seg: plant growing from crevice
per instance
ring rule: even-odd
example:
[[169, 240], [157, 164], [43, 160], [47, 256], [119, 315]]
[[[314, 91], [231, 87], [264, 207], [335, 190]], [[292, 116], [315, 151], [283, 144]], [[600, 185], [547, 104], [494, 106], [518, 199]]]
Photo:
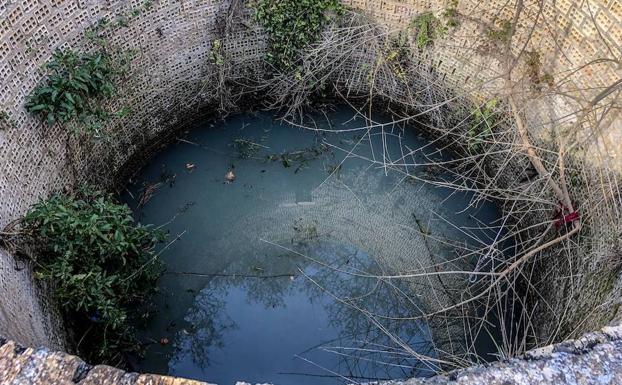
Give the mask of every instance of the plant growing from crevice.
[[493, 129], [497, 124], [498, 115], [497, 110], [498, 100], [494, 98], [481, 105], [477, 105], [471, 114], [472, 118], [468, 132], [468, 147], [471, 152], [481, 152], [486, 141], [490, 139], [493, 133]]
[[210, 51], [210, 62], [215, 65], [220, 67], [224, 65], [225, 61], [224, 52], [222, 45], [222, 43], [220, 39], [215, 39], [212, 43], [212, 45]]
[[450, 0], [448, 5], [443, 14], [447, 27], [454, 28], [458, 27], [460, 24], [458, 10], [458, 0]]
[[98, 20], [91, 28], [87, 29], [86, 34], [87, 38], [91, 38], [93, 34], [107, 29], [110, 30], [116, 28], [125, 28], [129, 26], [133, 19], [135, 19], [154, 8], [154, 2], [149, 0], [135, 7], [121, 13], [115, 14], [113, 18], [104, 17]]
[[551, 87], [554, 85], [554, 77], [550, 73], [542, 71], [542, 67], [541, 56], [539, 52], [535, 51], [526, 51], [524, 56], [527, 69], [527, 74], [535, 90], [541, 90], [543, 82], [544, 83]]
[[[100, 106], [104, 100], [113, 96], [116, 91], [115, 82], [129, 71], [129, 66], [132, 56], [131, 52], [112, 55], [104, 45], [99, 45], [98, 49], [93, 52], [80, 52], [69, 49], [63, 51], [59, 50], [54, 53], [51, 59], [45, 66], [47, 75], [44, 81], [32, 91], [27, 100], [26, 109], [31, 113], [40, 117], [50, 125], [75, 121], [77, 130], [101, 138], [101, 127], [110, 117], [124, 113], [123, 111], [108, 112]], [[98, 44], [101, 43], [96, 33], [92, 40]]]
[[411, 20], [410, 27], [413, 28], [416, 35], [416, 44], [419, 49], [423, 49], [433, 44], [436, 39], [440, 37], [446, 32], [446, 28], [442, 24], [438, 18], [432, 12], [426, 12], [416, 16]]
[[10, 128], [11, 127], [16, 127], [16, 123], [15, 122], [11, 117], [9, 113], [5, 111], [0, 111], [0, 130], [6, 130]]
[[[411, 54], [410, 46], [408, 42], [408, 34], [400, 32], [398, 35], [391, 37], [387, 39], [386, 53], [384, 57], [378, 58], [388, 65], [397, 78], [403, 81], [406, 77], [405, 66], [408, 62]], [[381, 63], [377, 61], [376, 66], [380, 65]]]
[[261, 24], [268, 34], [269, 51], [268, 60], [280, 70], [287, 71], [294, 69], [299, 58], [300, 50], [314, 43], [318, 35], [329, 22], [344, 13], [344, 9], [338, 0], [256, 0], [254, 4], [255, 12], [255, 20]]
[[98, 362], [116, 363], [115, 357], [123, 351], [135, 350], [139, 347], [128, 320], [136, 314], [131, 310], [143, 304], [153, 290], [155, 283], [161, 272], [161, 266], [153, 247], [163, 239], [163, 234], [147, 226], [135, 223], [131, 211], [127, 205], [117, 203], [111, 195], [84, 186], [73, 195], [58, 193], [33, 205], [20, 222], [19, 249], [32, 260], [36, 277], [45, 280], [51, 285], [54, 295], [76, 335], [79, 352]]
[[510, 20], [502, 20], [499, 27], [489, 27], [486, 31], [486, 35], [491, 41], [496, 43], [507, 44], [510, 40], [512, 36], [512, 24]]

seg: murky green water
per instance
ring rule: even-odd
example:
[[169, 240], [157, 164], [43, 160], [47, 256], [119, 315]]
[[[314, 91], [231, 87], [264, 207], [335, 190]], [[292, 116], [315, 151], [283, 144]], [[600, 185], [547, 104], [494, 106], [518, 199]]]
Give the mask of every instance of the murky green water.
[[[493, 204], [467, 208], [470, 196], [407, 178], [407, 174], [442, 179], [444, 174], [424, 163], [449, 157], [410, 128], [404, 131], [394, 125], [363, 131], [364, 121], [344, 107], [335, 111], [313, 115], [315, 127], [324, 130], [347, 130], [340, 133], [314, 132], [275, 122], [268, 113], [230, 117], [225, 123], [197, 125], [183, 140], [159, 154], [128, 189], [126, 198], [142, 222], [163, 225], [171, 234], [161, 256], [167, 267], [155, 299], [158, 311], [139, 332], [148, 344], [145, 358], [138, 363], [140, 370], [203, 380], [220, 384], [233, 384], [237, 381], [283, 385], [306, 384], [333, 384], [426, 375], [437, 370], [438, 351], [459, 343], [461, 330], [430, 325], [417, 318], [424, 312], [445, 307], [451, 302], [433, 278], [393, 279], [386, 276], [432, 270], [433, 263], [455, 257], [454, 249], [446, 241], [471, 245], [495, 235], [479, 229], [484, 224], [492, 224], [499, 216]], [[225, 184], [225, 173], [233, 171], [236, 180]], [[491, 350], [485, 342], [477, 343], [481, 354]]]

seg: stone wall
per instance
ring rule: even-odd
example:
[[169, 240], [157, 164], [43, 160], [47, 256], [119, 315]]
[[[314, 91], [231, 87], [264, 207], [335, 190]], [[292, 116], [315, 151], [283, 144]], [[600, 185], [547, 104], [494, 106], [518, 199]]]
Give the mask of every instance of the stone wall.
[[21, 261], [16, 261], [13, 256], [0, 249], [0, 291], [3, 297], [0, 306], [0, 334], [8, 336], [16, 340], [28, 343], [54, 347], [60, 349], [65, 348], [65, 338], [56, 307], [51, 303], [42, 286], [36, 285], [30, 267]]
[[[596, 1], [548, 0], [542, 1], [521, 1], [523, 9], [518, 18], [516, 35], [512, 42], [512, 53], [523, 57], [516, 64], [517, 69], [513, 74], [513, 81], [529, 83], [530, 79], [525, 57], [527, 51], [538, 53], [541, 60], [541, 74], [547, 73], [553, 76], [553, 86], [544, 85], [542, 92], [533, 92], [527, 83], [524, 111], [529, 112], [532, 132], [547, 131], [547, 122], [574, 115], [582, 106], [576, 101], [584, 101], [584, 105], [603, 89], [622, 78], [622, 66], [618, 65], [622, 54], [622, 0]], [[504, 79], [506, 72], [501, 48], [490, 34], [491, 30], [500, 31], [504, 22], [514, 20], [518, 2], [456, 0], [458, 26], [448, 28], [446, 33], [431, 46], [419, 52], [418, 58], [442, 74], [448, 85], [482, 98], [506, 94]], [[363, 10], [396, 31], [405, 30], [416, 16], [426, 12], [433, 12], [444, 24], [447, 19], [445, 14], [452, 6], [452, 0], [343, 0], [346, 5]], [[605, 125], [606, 129], [594, 138], [594, 164], [606, 163], [622, 172], [622, 122], [619, 112], [613, 111]], [[548, 133], [541, 134], [548, 138]]]
[[[73, 187], [76, 182], [87, 181], [105, 184], [114, 179], [133, 156], [150, 144], [181, 128], [216, 102], [215, 95], [206, 92], [205, 81], [213, 81], [216, 68], [208, 61], [212, 42], [223, 35], [216, 22], [218, 16], [227, 13], [231, 2], [226, 0], [143, 1], [139, 0], [0, 0], [0, 111], [8, 114], [10, 122], [0, 128], [0, 228], [19, 217], [33, 202], [55, 190]], [[591, 62], [605, 56], [620, 55], [622, 36], [622, 2], [618, 0], [575, 2], [546, 0], [541, 8], [537, 2], [526, 2], [520, 21], [519, 36], [513, 48], [517, 51], [525, 49], [541, 52], [543, 60], [542, 67], [555, 77], [555, 92], [545, 92], [536, 99], [536, 108], [524, 107], [535, 113], [531, 120], [538, 124], [577, 109], [573, 95], [586, 99], [620, 77], [622, 69], [608, 62]], [[68, 136], [65, 128], [59, 126], [47, 127], [23, 109], [26, 97], [44, 76], [41, 69], [55, 49], [68, 47], [89, 49], [90, 45], [83, 32], [104, 17], [113, 22], [104, 33], [113, 46], [137, 52], [131, 76], [122, 82], [118, 97], [110, 102], [110, 108], [131, 107], [131, 115], [111, 121], [106, 130], [113, 141], [93, 143]], [[462, 0], [456, 6], [461, 16], [460, 26], [451, 29], [431, 47], [416, 53], [417, 57], [443, 75], [449, 86], [481, 96], [503, 93], [502, 62], [486, 31], [501, 28], [503, 21], [512, 19], [515, 8], [515, 2]], [[28, 270], [14, 267], [20, 263], [6, 252], [0, 251], [0, 332], [28, 346], [43, 345], [62, 348], [62, 335], [44, 300], [40, 301]], [[405, 30], [414, 16], [431, 10], [441, 18], [450, 3], [443, 1], [344, 0], [345, 4], [368, 13], [397, 30]], [[243, 24], [229, 35], [224, 48], [234, 69], [242, 76], [259, 77], [263, 72], [265, 37], [257, 27]], [[609, 121], [608, 131], [595, 141], [599, 156], [596, 162], [618, 163], [622, 148], [620, 119], [616, 116]], [[77, 180], [73, 178], [68, 161], [67, 142], [75, 149]], [[535, 21], [551, 27], [532, 30]], [[529, 81], [517, 72], [515, 81]]]
[[25, 348], [12, 341], [1, 340], [3, 346], [0, 346], [0, 383], [5, 384], [36, 385], [104, 385], [108, 384], [125, 385], [209, 385], [204, 383], [185, 379], [180, 379], [164, 376], [146, 374], [128, 373], [112, 367], [103, 365], [93, 366], [87, 364], [77, 357], [61, 352], [53, 351], [46, 348]]
[[[215, 96], [204, 91], [204, 82], [211, 79], [210, 74], [215, 72], [208, 59], [213, 40], [219, 37], [216, 20], [217, 16], [228, 11], [229, 1], [196, 0], [184, 1], [29, 0], [19, 1], [1, 0], [0, 5], [0, 110], [9, 115], [10, 123], [0, 129], [0, 228], [21, 215], [32, 203], [54, 191], [85, 181], [106, 185], [123, 170], [124, 166], [137, 152], [191, 123], [195, 116], [204, 113], [203, 108], [212, 104]], [[57, 48], [90, 49], [90, 44], [84, 32], [104, 18], [108, 19], [109, 25], [103, 32], [113, 47], [136, 52], [132, 65], [132, 74], [120, 84], [119, 94], [110, 103], [111, 110], [129, 106], [132, 112], [126, 118], [111, 120], [106, 129], [113, 145], [103, 142], [91, 143], [88, 139], [67, 137], [68, 128], [57, 125], [49, 127], [25, 111], [24, 106], [26, 98], [43, 77], [42, 68]], [[14, 269], [12, 257], [5, 252], [0, 252], [0, 332], [26, 345], [62, 346], [51, 321], [34, 295], [37, 290], [28, 273]], [[251, 28], [243, 28], [232, 33], [224, 47], [233, 68], [250, 72], [261, 71], [265, 48], [264, 35]], [[75, 153], [71, 156], [76, 161], [77, 181], [73, 179], [67, 148], [68, 140]]]

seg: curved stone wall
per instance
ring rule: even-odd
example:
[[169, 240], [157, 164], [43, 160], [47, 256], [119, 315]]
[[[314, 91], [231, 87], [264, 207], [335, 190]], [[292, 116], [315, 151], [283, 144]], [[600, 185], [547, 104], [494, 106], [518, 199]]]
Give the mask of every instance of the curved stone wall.
[[[540, 71], [553, 76], [553, 87], [544, 87], [543, 92], [534, 92], [530, 87], [530, 69], [524, 59], [517, 62], [513, 77], [513, 81], [526, 83], [525, 109], [531, 116], [530, 124], [545, 131], [547, 123], [563, 117], [572, 117], [581, 107], [577, 101], [589, 100], [622, 77], [622, 68], [619, 61], [622, 54], [622, 2], [618, 0], [606, 1], [519, 1], [433, 0], [429, 1], [409, 0], [344, 0], [344, 4], [363, 10], [397, 31], [406, 29], [415, 17], [425, 12], [432, 12], [444, 21], [448, 10], [455, 9], [458, 15], [458, 26], [449, 28], [439, 41], [419, 53], [419, 59], [441, 74], [449, 86], [482, 97], [489, 95], [503, 95], [508, 92], [504, 87], [505, 70], [503, 52], [492, 31], [502, 31], [504, 22], [517, 20], [517, 30], [512, 43], [512, 54], [517, 55], [530, 51], [538, 54], [541, 62]], [[595, 141], [594, 163], [599, 164], [607, 162], [618, 171], [622, 170], [622, 123], [619, 113], [614, 112], [606, 124], [606, 129]], [[517, 16], [517, 4], [523, 6]]]
[[[237, 27], [231, 31], [216, 22], [239, 4], [228, 0], [143, 1], [139, 0], [0, 0], [0, 111], [8, 114], [9, 122], [0, 128], [0, 228], [19, 216], [35, 201], [53, 191], [86, 181], [109, 185], [135, 155], [180, 129], [194, 118], [216, 108], [220, 97], [208, 83], [217, 81], [218, 68], [209, 63], [211, 44], [216, 39], [222, 39], [233, 78], [256, 79], [264, 74], [265, 37], [257, 26], [236, 19]], [[598, 58], [620, 55], [622, 36], [622, 4], [621, 0], [576, 2], [564, 1], [524, 2], [514, 51], [530, 50], [542, 53], [542, 70], [555, 75], [555, 92], [544, 92], [524, 105], [535, 128], [531, 132], [547, 137], [545, 122], [577, 110], [575, 95], [587, 100], [621, 76], [621, 68]], [[67, 129], [59, 126], [48, 127], [27, 113], [23, 107], [26, 97], [43, 77], [41, 69], [55, 49], [68, 47], [88, 49], [90, 44], [84, 32], [105, 17], [112, 23], [102, 32], [114, 46], [136, 52], [131, 75], [122, 82], [118, 96], [109, 102], [111, 108], [132, 107], [130, 115], [110, 121], [106, 129], [113, 141], [94, 143], [67, 135]], [[489, 32], [502, 28], [503, 21], [513, 19], [516, 8], [515, 2], [462, 0], [456, 4], [462, 21], [430, 48], [416, 52], [417, 58], [441, 74], [448, 85], [476, 97], [504, 93], [502, 60]], [[26, 345], [43, 345], [62, 348], [62, 334], [50, 310], [53, 306], [37, 299], [38, 290], [26, 268], [21, 268], [9, 253], [0, 250], [0, 332]], [[366, 12], [396, 30], [404, 30], [417, 14], [431, 10], [440, 17], [452, 4], [444, 1], [343, 0], [346, 5]], [[618, 164], [622, 148], [620, 119], [614, 114], [594, 142], [596, 163]], [[524, 70], [515, 74], [517, 84], [528, 83], [529, 77]], [[69, 160], [74, 161], [77, 174], [73, 175]], [[591, 300], [586, 294], [577, 303]], [[535, 24], [549, 27], [534, 29]]]
[[[192, 1], [133, 1], [28, 0], [17, 2], [3, 0], [0, 4], [0, 110], [7, 113], [11, 122], [0, 130], [0, 228], [22, 214], [33, 202], [55, 190], [70, 188], [81, 180], [108, 185], [138, 150], [181, 129], [214, 102], [216, 95], [203, 92], [204, 82], [213, 80], [214, 67], [209, 64], [208, 58], [213, 40], [219, 37], [216, 18], [229, 10], [229, 1], [196, 0]], [[114, 110], [129, 106], [132, 112], [125, 118], [112, 120], [106, 129], [114, 144], [90, 143], [88, 139], [67, 137], [67, 127], [48, 126], [26, 112], [23, 106], [27, 96], [43, 77], [42, 67], [58, 48], [90, 49], [84, 32], [106, 17], [111, 25], [101, 32], [113, 46], [136, 53], [130, 77], [120, 84], [119, 94], [109, 104]], [[27, 269], [14, 270], [13, 256], [0, 251], [0, 332], [24, 344], [61, 347], [53, 318], [37, 304], [36, 288]], [[224, 48], [233, 67], [248, 76], [261, 71], [265, 49], [264, 36], [252, 28], [242, 28], [228, 36]], [[73, 179], [69, 156], [76, 162], [77, 180]], [[67, 154], [67, 140], [75, 152], [72, 156]]]
[[[79, 143], [85, 152], [78, 153], [79, 178], [87, 178], [88, 168], [101, 167], [100, 176], [114, 176], [134, 152], [156, 137], [191, 120], [203, 106], [209, 105], [215, 95], [202, 94], [203, 81], [209, 80], [210, 67], [208, 58], [212, 41], [218, 36], [216, 21], [217, 15], [228, 10], [228, 2], [207, 0], [154, 2], [150, 1], [84, 1], [62, 0], [50, 1], [26, 0], [20, 2], [4, 1], [0, 13], [0, 108], [9, 115], [12, 123], [0, 133], [0, 161], [2, 165], [0, 176], [0, 226], [23, 213], [33, 201], [49, 192], [65, 187], [70, 183], [65, 151], [66, 128], [56, 125], [50, 128], [23, 110], [26, 98], [43, 77], [42, 67], [58, 48], [90, 49], [84, 32], [104, 18], [109, 20], [109, 26], [102, 31], [111, 45], [127, 52], [135, 52], [131, 75], [122, 82], [119, 94], [110, 104], [114, 108], [131, 107], [130, 116], [109, 123], [107, 130], [114, 140], [114, 145]], [[235, 64], [243, 62], [245, 68], [251, 68], [264, 57], [263, 35], [250, 28], [227, 40], [233, 43], [225, 48]]]

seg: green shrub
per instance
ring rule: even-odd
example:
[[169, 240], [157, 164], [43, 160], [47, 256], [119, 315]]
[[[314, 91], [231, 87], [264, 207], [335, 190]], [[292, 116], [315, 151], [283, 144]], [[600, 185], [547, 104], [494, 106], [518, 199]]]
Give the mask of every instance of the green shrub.
[[298, 59], [300, 50], [313, 43], [326, 24], [336, 16], [343, 14], [344, 9], [338, 0], [255, 0], [255, 18], [264, 28], [268, 35], [269, 49], [268, 60], [278, 68], [282, 70], [292, 70], [295, 66]]
[[411, 27], [415, 29], [416, 37], [416, 44], [419, 49], [423, 49], [433, 43], [435, 39], [442, 36], [446, 32], [446, 28], [442, 26], [442, 24], [438, 18], [431, 12], [427, 12], [418, 15], [413, 18], [410, 24]]
[[162, 268], [154, 251], [155, 244], [162, 240], [162, 234], [147, 227], [134, 222], [131, 211], [127, 206], [116, 202], [110, 195], [83, 187], [76, 195], [57, 194], [32, 206], [22, 221], [23, 233], [28, 235], [27, 241], [36, 252], [33, 257], [36, 276], [51, 283], [56, 298], [60, 303], [68, 319], [75, 321], [76, 331], [84, 335], [88, 343], [87, 353], [92, 353], [93, 360], [106, 361], [120, 350], [129, 349], [135, 344], [128, 322], [131, 307], [143, 302], [153, 288]]
[[114, 59], [105, 48], [101, 47], [96, 52], [90, 53], [77, 52], [72, 50], [56, 51], [46, 65], [47, 77], [29, 96], [26, 105], [28, 111], [43, 118], [50, 125], [57, 122], [64, 123], [77, 119], [81, 130], [85, 132], [98, 135], [97, 125], [88, 124], [95, 119], [106, 121], [112, 114], [105, 112], [100, 106], [102, 99], [112, 97], [115, 92], [115, 83], [121, 75], [125, 74], [129, 67], [130, 55], [120, 55], [118, 59]]
[[477, 106], [472, 112], [472, 118], [468, 134], [468, 146], [471, 151], [476, 152], [483, 150], [483, 143], [492, 136], [493, 130], [497, 123], [497, 108], [498, 102], [496, 98], [488, 100], [483, 106]]
[[509, 43], [512, 36], [512, 24], [510, 20], [502, 20], [499, 28], [491, 27], [486, 30], [486, 34], [488, 38], [495, 42], [506, 44]]
[[458, 9], [458, 0], [450, 0], [447, 7], [443, 13], [446, 23], [447, 27], [454, 28], [458, 27], [460, 24]]
[[15, 121], [11, 118], [10, 114], [5, 111], [0, 111], [0, 130], [5, 130], [11, 127], [15, 127], [16, 125]]
[[221, 67], [225, 64], [225, 58], [221, 40], [216, 38], [212, 43], [210, 51], [210, 62], [215, 65]]
[[52, 59], [46, 66], [49, 73], [46, 82], [34, 89], [27, 102], [26, 107], [29, 112], [38, 114], [46, 117], [48, 123], [52, 124], [56, 122], [66, 122], [92, 109], [88, 102], [95, 97], [111, 97], [115, 89], [112, 80], [114, 72], [109, 55], [104, 52], [98, 52], [93, 54], [79, 53], [70, 50], [66, 51], [56, 51], [53, 55]]

